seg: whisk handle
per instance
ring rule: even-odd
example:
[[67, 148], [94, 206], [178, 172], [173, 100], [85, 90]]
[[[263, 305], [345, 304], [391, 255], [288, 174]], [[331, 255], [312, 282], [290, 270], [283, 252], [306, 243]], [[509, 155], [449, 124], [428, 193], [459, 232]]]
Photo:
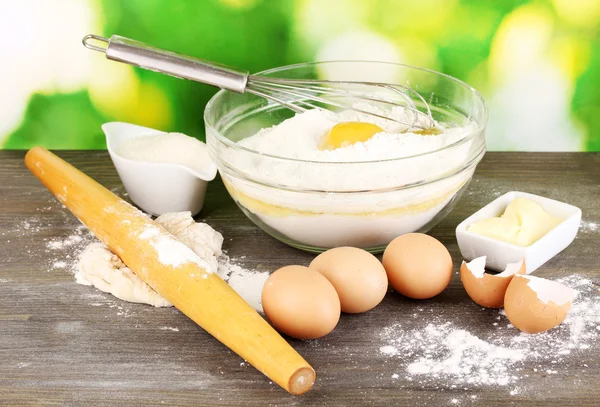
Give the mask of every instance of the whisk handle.
[[[111, 36], [109, 39], [94, 35], [86, 35], [83, 39], [83, 43], [86, 48], [105, 53], [107, 59], [122, 62], [150, 70], [181, 78], [199, 82], [240, 93], [245, 91], [249, 73], [212, 62], [156, 48], [138, 41], [115, 35]], [[90, 40], [108, 44], [104, 48], [93, 44]]]

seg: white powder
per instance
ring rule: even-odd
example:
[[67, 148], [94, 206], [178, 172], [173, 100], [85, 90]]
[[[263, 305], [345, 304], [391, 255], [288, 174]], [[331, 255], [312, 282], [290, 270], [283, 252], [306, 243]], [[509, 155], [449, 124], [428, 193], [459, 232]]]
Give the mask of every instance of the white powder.
[[218, 274], [224, 280], [247, 302], [256, 310], [263, 313], [261, 298], [262, 290], [266, 281], [270, 274], [269, 272], [260, 272], [244, 268], [231, 259], [225, 252], [218, 259]]
[[[319, 109], [313, 109], [297, 115], [275, 126], [263, 129], [251, 137], [241, 140], [239, 144], [250, 149], [275, 156], [309, 161], [332, 162], [360, 162], [391, 159], [410, 156], [440, 149], [457, 141], [474, 130], [475, 126], [471, 123], [463, 127], [454, 127], [446, 129], [443, 134], [427, 136], [406, 131], [408, 127], [372, 116], [352, 111], [345, 111], [338, 114]], [[372, 122], [385, 129], [364, 142], [358, 142], [346, 147], [333, 150], [320, 150], [319, 145], [322, 139], [332, 127], [338, 123], [348, 121]], [[412, 112], [403, 108], [395, 108], [389, 113], [392, 118], [409, 122], [413, 120]], [[366, 110], [373, 110], [381, 115], [386, 113], [367, 105]]]
[[48, 242], [47, 247], [53, 250], [59, 250], [77, 245], [83, 241], [83, 238], [78, 234], [74, 234], [63, 240], [56, 240]]
[[[468, 161], [478, 159], [482, 153], [482, 141], [472, 138], [459, 142], [476, 129], [476, 123], [468, 122], [462, 126], [448, 128], [442, 135], [428, 136], [411, 133], [379, 133], [367, 141], [331, 151], [318, 150], [319, 141], [335, 123], [350, 119], [362, 121], [375, 121], [371, 116], [345, 112], [336, 115], [320, 110], [310, 110], [238, 142], [244, 149], [226, 149], [220, 155], [221, 161], [257, 183], [253, 184], [224, 172], [222, 176], [235, 200], [254, 214], [260, 221], [292, 241], [314, 247], [329, 247], [344, 246], [373, 247], [387, 244], [395, 236], [423, 228], [448, 204], [454, 195], [472, 177], [473, 167], [460, 172]], [[412, 121], [408, 112], [401, 108], [393, 111], [396, 119]], [[425, 152], [431, 153], [403, 160], [388, 159], [411, 156]], [[285, 160], [268, 158], [266, 154], [290, 158]], [[423, 182], [443, 176], [443, 180], [436, 182]], [[392, 131], [391, 127], [381, 124], [386, 131]], [[260, 152], [260, 155], [249, 153], [247, 149]], [[419, 184], [412, 188], [402, 188], [412, 184]], [[452, 144], [452, 148], [436, 151]], [[354, 195], [350, 191], [362, 191]]]
[[195, 263], [199, 265], [208, 273], [214, 272], [209, 266], [207, 262], [203, 260], [190, 249], [186, 246], [176, 239], [169, 236], [161, 236], [151, 242], [154, 248], [155, 248], [158, 254], [158, 260], [163, 264], [177, 267], [186, 263]]
[[84, 251], [87, 246], [98, 241], [88, 229], [84, 225], [80, 224], [71, 230], [71, 235], [64, 238], [51, 240], [46, 243], [47, 252], [54, 254], [55, 258], [50, 259], [46, 267], [48, 271], [66, 269], [76, 274], [79, 255]]
[[147, 227], [137, 236], [141, 239], [147, 240], [158, 237], [159, 236], [161, 232], [159, 228], [153, 227]]
[[590, 221], [586, 221], [582, 220], [580, 224], [580, 226], [579, 230], [583, 233], [594, 233], [598, 231], [598, 223], [597, 223]]
[[198, 265], [208, 273], [211, 273], [216, 271], [206, 260], [202, 258], [189, 247], [169, 233], [165, 233], [160, 227], [154, 225], [150, 225], [137, 235], [140, 239], [148, 240], [151, 245], [156, 251], [160, 263], [174, 267], [187, 263], [194, 263]]
[[199, 256], [210, 264], [212, 270], [216, 271], [218, 267], [217, 262], [217, 257], [221, 255], [222, 251], [223, 236], [208, 225], [204, 223], [196, 223], [192, 217], [190, 211], [184, 212], [169, 213], [159, 216], [154, 222], [166, 229], [180, 241], [191, 249]]
[[61, 241], [52, 241], [47, 244], [47, 248], [55, 250], [60, 249], [61, 249], [64, 247], [64, 243]]
[[385, 345], [387, 346], [383, 346], [380, 348], [380, 352], [386, 355], [394, 356], [398, 354], [398, 349], [395, 347], [391, 345]]
[[576, 371], [568, 359], [577, 353], [579, 359], [585, 356], [585, 351], [600, 339], [600, 296], [597, 288], [592, 281], [576, 274], [556, 281], [575, 289], [579, 292], [564, 323], [549, 331], [534, 335], [523, 333], [508, 324], [499, 324], [498, 321], [505, 318], [505, 314], [501, 309], [496, 317], [490, 320], [490, 325], [483, 335], [477, 335], [464, 328], [462, 318], [440, 321], [438, 317], [416, 318], [417, 326], [406, 323], [394, 324], [384, 329], [381, 334], [383, 343], [379, 350], [381, 357], [392, 358], [398, 362], [397, 374], [409, 381], [425, 387], [469, 389], [484, 386], [511, 386], [518, 382], [520, 387], [509, 390], [511, 395], [520, 394], [531, 371], [552, 374], [576, 375]]
[[192, 169], [200, 174], [209, 174], [214, 172], [214, 165], [210, 159], [206, 145], [202, 142], [192, 137], [179, 133], [168, 133], [156, 132], [151, 134], [132, 138], [126, 141], [118, 147], [117, 153], [123, 157], [138, 161], [143, 161], [169, 163], [182, 165]]
[[179, 332], [179, 329], [175, 327], [171, 327], [166, 326], [158, 328], [161, 330], [167, 330], [175, 332]]
[[[295, 188], [331, 191], [345, 191], [397, 187], [441, 175], [462, 165], [469, 158], [471, 142], [466, 143], [461, 147], [445, 152], [440, 152], [411, 160], [387, 160], [418, 155], [423, 153], [436, 151], [457, 142], [474, 131], [477, 124], [469, 122], [462, 126], [448, 127], [442, 134], [429, 136], [411, 133], [382, 132], [363, 142], [359, 142], [346, 147], [333, 150], [322, 150], [318, 148], [321, 140], [336, 123], [352, 119], [365, 122], [378, 122], [371, 116], [349, 111], [336, 114], [316, 108], [296, 115], [275, 126], [263, 129], [254, 135], [240, 141], [240, 146], [265, 154], [303, 161], [257, 159], [244, 151], [226, 151], [222, 158], [254, 179]], [[411, 112], [401, 108], [395, 108], [390, 115], [399, 120], [411, 121]], [[397, 126], [380, 123], [381, 127], [389, 131], [397, 130]], [[374, 164], [368, 161], [381, 161]], [[377, 109], [381, 115], [386, 113]]]
[[[426, 342], [426, 349], [423, 355], [407, 366], [407, 373], [415, 375], [427, 375], [438, 378], [447, 375], [456, 376], [458, 384], [492, 384], [505, 385], [509, 383], [511, 376], [509, 368], [514, 362], [524, 359], [523, 353], [488, 343], [464, 330], [453, 328], [451, 322], [437, 326], [429, 325], [421, 332], [416, 332], [414, 336], [409, 339], [409, 343], [418, 348], [420, 343]], [[438, 343], [440, 337], [444, 339], [442, 344]], [[406, 355], [406, 348], [402, 354]]]
[[[24, 220], [17, 224], [13, 225], [12, 229], [7, 231], [15, 233], [18, 236], [23, 236], [40, 233], [47, 225], [42, 222], [43, 218], [39, 217], [31, 217], [25, 220]], [[5, 236], [6, 229], [4, 233], [3, 231], [0, 235]]]

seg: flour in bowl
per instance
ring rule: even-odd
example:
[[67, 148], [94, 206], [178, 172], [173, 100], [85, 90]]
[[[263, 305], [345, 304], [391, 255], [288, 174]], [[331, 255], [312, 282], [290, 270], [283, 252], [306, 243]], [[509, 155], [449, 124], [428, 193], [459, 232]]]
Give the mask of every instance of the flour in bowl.
[[[477, 124], [469, 122], [462, 126], [445, 128], [440, 135], [423, 135], [408, 131], [408, 127], [398, 123], [354, 111], [345, 111], [338, 114], [319, 109], [313, 109], [297, 115], [275, 126], [263, 129], [251, 137], [241, 140], [239, 144], [250, 149], [275, 156], [301, 160], [328, 162], [358, 162], [393, 159], [412, 156], [441, 149], [460, 140], [475, 130]], [[319, 145], [321, 140], [334, 125], [348, 121], [371, 122], [380, 126], [384, 131], [376, 134], [366, 141], [353, 144], [346, 147], [332, 150], [320, 150]], [[399, 107], [391, 109], [390, 116], [400, 121], [413, 122], [414, 114], [409, 110]], [[376, 109], [376, 113], [382, 115], [386, 113]], [[362, 109], [374, 110], [374, 108], [366, 106]]]
[[[280, 239], [305, 246], [324, 248], [351, 246], [366, 248], [381, 247], [403, 233], [426, 230], [438, 220], [438, 216], [466, 186], [485, 151], [485, 142], [478, 124], [465, 118], [461, 125], [440, 124], [443, 133], [435, 135], [423, 135], [408, 131], [408, 127], [356, 111], [344, 111], [336, 114], [325, 110], [313, 109], [296, 115], [275, 126], [261, 130], [238, 143], [242, 148], [219, 148], [217, 157], [222, 178], [230, 194], [247, 212], [256, 223], [265, 226], [281, 235]], [[367, 122], [377, 125], [383, 130], [370, 138], [344, 147], [330, 150], [319, 150], [323, 137], [338, 123]], [[414, 123], [413, 112], [398, 106], [389, 113], [400, 122]], [[363, 110], [371, 110], [384, 115], [370, 106], [358, 106]]]
[[[475, 144], [470, 136], [477, 130], [477, 124], [467, 119], [462, 126], [441, 124], [443, 133], [435, 135], [422, 135], [408, 131], [408, 126], [353, 111], [346, 111], [336, 114], [322, 109], [313, 109], [296, 115], [275, 126], [263, 129], [253, 135], [238, 142], [241, 146], [260, 153], [283, 158], [279, 159], [253, 155], [243, 150], [228, 149], [220, 158], [255, 181], [297, 189], [336, 192], [361, 191], [398, 187], [435, 179], [441, 176], [451, 174], [465, 166], [481, 148], [481, 140]], [[374, 123], [385, 131], [375, 134], [367, 140], [332, 150], [320, 150], [319, 146], [323, 138], [336, 124], [349, 121]], [[392, 118], [405, 122], [413, 122], [412, 111], [398, 107], [389, 113]], [[365, 110], [374, 110], [379, 114], [387, 114], [372, 107], [361, 107]]]

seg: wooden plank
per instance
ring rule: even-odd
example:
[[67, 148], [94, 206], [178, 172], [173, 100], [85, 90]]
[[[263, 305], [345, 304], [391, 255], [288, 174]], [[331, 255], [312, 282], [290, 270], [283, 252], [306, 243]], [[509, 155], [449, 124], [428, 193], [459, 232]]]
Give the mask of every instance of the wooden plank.
[[[381, 330], [399, 320], [412, 327], [415, 312], [423, 307], [425, 318], [456, 320], [456, 315], [465, 315], [464, 322], [474, 334], [485, 334], [492, 311], [480, 311], [467, 297], [456, 274], [445, 293], [432, 300], [417, 303], [390, 292], [382, 304], [364, 315], [344, 315], [334, 333], [317, 341], [291, 341], [292, 345], [316, 368], [319, 378], [313, 390], [301, 397], [289, 396], [177, 311], [125, 303], [91, 288], [75, 284], [68, 270], [54, 267], [58, 253], [48, 248], [48, 242], [68, 238], [79, 224], [25, 168], [22, 162], [24, 151], [0, 151], [0, 405], [27, 406], [173, 405], [178, 406], [217, 405], [324, 405], [335, 406], [364, 405], [451, 405], [454, 398], [462, 405], [548, 405], [597, 406], [600, 399], [600, 350], [598, 344], [568, 360], [558, 369], [565, 374], [555, 375], [531, 371], [521, 393], [511, 396], [508, 388], [483, 386], [466, 390], [441, 386], [424, 386], [400, 378], [392, 381], [391, 376], [398, 371], [398, 360], [380, 357]], [[600, 224], [600, 153], [488, 153], [478, 168], [474, 179], [454, 211], [430, 232], [450, 249], [457, 271], [460, 260], [453, 229], [463, 219], [505, 191], [521, 190], [565, 201], [582, 208], [584, 222]], [[246, 267], [270, 271], [287, 264], [308, 264], [313, 256], [285, 246], [260, 231], [239, 211], [219, 181], [210, 184], [205, 207], [199, 217], [224, 234], [226, 248], [233, 259], [243, 257]], [[590, 228], [581, 231], [572, 245], [535, 274], [554, 277], [576, 273], [598, 279], [598, 232]], [[105, 151], [59, 152], [62, 157], [120, 195], [124, 191]]]

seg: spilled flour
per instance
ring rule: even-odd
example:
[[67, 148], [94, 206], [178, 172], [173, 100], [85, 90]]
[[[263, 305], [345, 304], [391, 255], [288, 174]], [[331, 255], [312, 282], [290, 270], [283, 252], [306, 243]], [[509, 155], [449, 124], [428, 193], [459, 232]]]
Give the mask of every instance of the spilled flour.
[[[556, 281], [580, 291], [564, 323], [549, 331], [534, 335], [522, 333], [510, 325], [501, 310], [484, 335], [478, 335], [463, 328], [461, 322], [439, 321], [435, 318], [427, 318], [431, 322], [417, 329], [405, 329], [400, 322], [387, 327], [380, 334], [383, 343], [379, 349], [380, 356], [398, 361], [397, 376], [423, 387], [467, 389], [484, 386], [509, 386], [511, 395], [520, 394], [523, 384], [522, 379], [534, 375], [574, 374], [566, 360], [577, 353], [581, 357], [600, 337], [600, 297], [597, 286], [590, 280], [578, 275], [573, 275]], [[588, 366], [584, 364], [579, 369], [584, 369]]]
[[580, 224], [579, 232], [584, 233], [595, 233], [599, 231], [598, 223], [597, 223], [590, 221], [582, 220]]
[[63, 241], [57, 240], [50, 241], [47, 245], [48, 248], [54, 250], [59, 250], [70, 247], [75, 246], [83, 241], [82, 235], [78, 234], [73, 234]]
[[54, 258], [46, 267], [49, 271], [54, 270], [64, 270], [69, 271], [75, 274], [78, 268], [78, 260], [84, 250], [92, 243], [99, 243], [92, 233], [83, 224], [79, 224], [72, 232], [69, 236], [63, 239], [51, 239], [46, 242], [46, 253], [51, 254]]
[[270, 274], [269, 272], [259, 272], [247, 269], [238, 264], [224, 252], [218, 259], [218, 268], [217, 272], [219, 276], [231, 286], [238, 294], [256, 310], [263, 313], [261, 298], [262, 290], [265, 283]]

